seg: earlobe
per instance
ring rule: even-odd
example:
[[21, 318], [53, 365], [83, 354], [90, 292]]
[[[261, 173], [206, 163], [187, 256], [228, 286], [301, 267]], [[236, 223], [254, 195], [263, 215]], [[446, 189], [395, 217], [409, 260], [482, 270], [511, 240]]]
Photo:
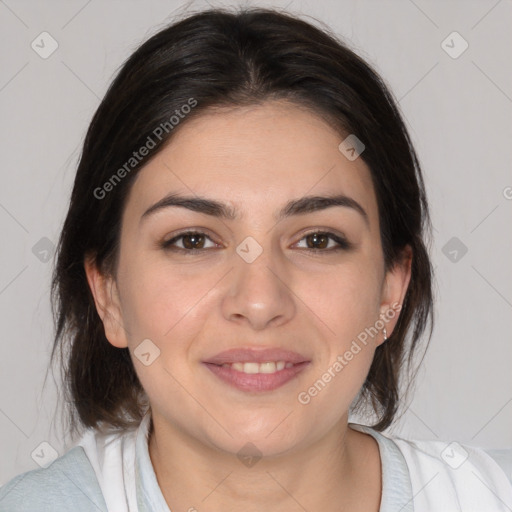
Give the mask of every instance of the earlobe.
[[84, 260], [84, 267], [89, 287], [93, 296], [97, 312], [103, 324], [106, 338], [114, 346], [120, 348], [126, 348], [128, 344], [123, 322], [122, 311], [120, 305], [118, 291], [115, 281], [112, 276], [106, 275], [99, 270], [93, 257], [88, 256]]
[[411, 247], [408, 245], [403, 249], [401, 258], [395, 263], [394, 267], [387, 272], [385, 279], [380, 309], [381, 317], [386, 324], [386, 337], [390, 337], [397, 323], [409, 284], [411, 278], [412, 258], [413, 256]]

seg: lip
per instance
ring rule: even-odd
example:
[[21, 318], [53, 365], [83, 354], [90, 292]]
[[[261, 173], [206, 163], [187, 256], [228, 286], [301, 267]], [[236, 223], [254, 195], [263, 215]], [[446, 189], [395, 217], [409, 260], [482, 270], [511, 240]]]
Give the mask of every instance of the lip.
[[[276, 348], [274, 349], [262, 349], [258, 350], [250, 349], [233, 349], [222, 352], [202, 363], [210, 370], [210, 371], [224, 382], [240, 390], [248, 392], [261, 392], [274, 390], [282, 386], [288, 382], [310, 365], [311, 361], [296, 352]], [[243, 362], [253, 362], [262, 363], [269, 361], [284, 361], [287, 363], [293, 363], [292, 367], [286, 368], [271, 374], [247, 374], [221, 365], [228, 363]]]
[[281, 361], [290, 362], [294, 364], [311, 361], [308, 358], [296, 352], [278, 348], [264, 349], [255, 349], [246, 348], [242, 349], [232, 349], [219, 353], [203, 362], [218, 365], [239, 362], [254, 362], [261, 363], [269, 361]]

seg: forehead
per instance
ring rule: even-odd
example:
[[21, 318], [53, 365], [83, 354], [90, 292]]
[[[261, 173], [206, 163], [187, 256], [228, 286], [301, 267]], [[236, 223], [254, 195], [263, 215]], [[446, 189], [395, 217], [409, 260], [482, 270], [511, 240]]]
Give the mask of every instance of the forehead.
[[213, 109], [185, 122], [159, 154], [140, 170], [129, 198], [127, 208], [141, 212], [170, 192], [204, 196], [231, 204], [242, 220], [248, 215], [261, 214], [267, 209], [277, 209], [288, 200], [310, 195], [330, 195], [341, 193], [353, 198], [365, 208], [372, 224], [377, 220], [376, 201], [369, 169], [360, 157], [350, 162], [338, 148], [344, 137], [311, 111], [283, 101], [273, 101], [253, 106], [218, 109]]

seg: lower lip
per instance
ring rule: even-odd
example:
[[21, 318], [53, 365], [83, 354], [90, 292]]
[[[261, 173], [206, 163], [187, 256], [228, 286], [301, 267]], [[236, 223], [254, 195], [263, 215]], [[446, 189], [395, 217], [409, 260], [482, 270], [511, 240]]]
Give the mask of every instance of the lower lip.
[[202, 363], [218, 377], [225, 382], [243, 391], [269, 391], [274, 390], [285, 384], [301, 372], [309, 365], [309, 360], [284, 369], [271, 374], [247, 374], [233, 369], [229, 367], [225, 367], [209, 363]]

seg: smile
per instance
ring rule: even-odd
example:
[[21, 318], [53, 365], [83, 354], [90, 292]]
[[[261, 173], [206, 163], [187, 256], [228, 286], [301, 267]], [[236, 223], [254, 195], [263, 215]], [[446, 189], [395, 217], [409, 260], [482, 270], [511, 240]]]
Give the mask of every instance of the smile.
[[262, 392], [274, 390], [284, 385], [290, 381], [305, 369], [310, 364], [310, 360], [294, 364], [290, 362], [278, 361], [272, 361], [263, 363], [249, 362], [225, 363], [221, 365], [210, 363], [203, 363], [211, 372], [223, 382], [242, 391], [251, 392]]
[[289, 362], [281, 361], [270, 361], [261, 363], [253, 362], [244, 362], [226, 363], [221, 366], [232, 369], [247, 374], [272, 374], [282, 370], [285, 368], [289, 368], [293, 366], [293, 363]]

